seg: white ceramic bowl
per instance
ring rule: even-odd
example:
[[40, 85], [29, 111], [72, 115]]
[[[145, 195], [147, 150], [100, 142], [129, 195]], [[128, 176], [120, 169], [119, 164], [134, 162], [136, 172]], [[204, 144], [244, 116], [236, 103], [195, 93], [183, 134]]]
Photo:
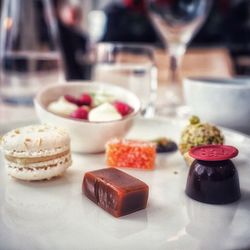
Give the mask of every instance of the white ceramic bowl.
[[250, 134], [250, 79], [240, 78], [231, 79], [199, 78], [190, 78], [184, 80], [184, 95], [188, 106], [190, 106], [192, 114], [198, 115], [202, 120], [233, 129]]
[[[136, 116], [139, 112], [140, 108], [140, 102], [136, 95], [125, 89], [113, 85], [90, 82], [85, 83], [83, 82], [70, 82], [66, 84], [51, 85], [44, 88], [36, 95], [34, 102], [37, 115], [41, 122], [54, 124], [63, 127], [68, 130], [71, 138], [71, 147], [73, 152], [88, 153], [96, 153], [104, 151], [105, 143], [110, 139], [114, 137], [124, 137], [131, 127]], [[77, 120], [63, 117], [50, 112], [46, 109], [49, 103], [56, 100], [61, 96], [65, 94], [78, 95], [83, 92], [97, 92], [102, 91], [114, 95], [119, 100], [121, 100], [129, 104], [134, 110], [132, 113], [119, 120], [106, 122], [93, 122]]]

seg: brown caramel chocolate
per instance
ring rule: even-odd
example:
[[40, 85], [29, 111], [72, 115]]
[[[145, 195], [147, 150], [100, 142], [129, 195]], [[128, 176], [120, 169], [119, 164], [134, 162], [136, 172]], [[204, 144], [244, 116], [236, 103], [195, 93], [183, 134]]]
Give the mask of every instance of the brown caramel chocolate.
[[107, 168], [89, 172], [84, 175], [82, 188], [83, 192], [87, 197], [113, 216], [118, 217], [126, 215], [145, 208], [147, 204], [149, 187], [146, 184], [138, 179], [119, 170], [114, 168]]

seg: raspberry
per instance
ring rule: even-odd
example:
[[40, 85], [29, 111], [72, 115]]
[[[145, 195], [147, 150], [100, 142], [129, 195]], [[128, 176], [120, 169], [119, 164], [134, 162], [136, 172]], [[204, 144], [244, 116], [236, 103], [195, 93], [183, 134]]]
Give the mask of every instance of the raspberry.
[[82, 119], [87, 120], [88, 118], [88, 112], [89, 112], [87, 108], [85, 107], [80, 107], [69, 115], [71, 116], [69, 117], [76, 119]]
[[113, 104], [117, 111], [123, 116], [130, 114], [132, 111], [133, 113], [133, 108], [127, 104], [123, 102], [119, 101], [115, 101]]
[[92, 102], [92, 97], [87, 93], [83, 93], [78, 100], [81, 105], [85, 105], [90, 106]]

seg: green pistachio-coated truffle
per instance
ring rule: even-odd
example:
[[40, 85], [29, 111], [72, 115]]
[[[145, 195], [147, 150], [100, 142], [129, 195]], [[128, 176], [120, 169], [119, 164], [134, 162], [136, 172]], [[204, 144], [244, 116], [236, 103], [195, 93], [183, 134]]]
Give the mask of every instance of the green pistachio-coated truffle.
[[184, 154], [189, 151], [192, 147], [197, 146], [211, 144], [223, 144], [224, 142], [224, 137], [219, 129], [215, 126], [211, 124], [207, 123], [201, 123], [199, 118], [197, 116], [193, 116], [189, 119], [190, 123], [183, 131], [181, 135], [180, 146], [179, 144], [179, 149], [182, 154]]

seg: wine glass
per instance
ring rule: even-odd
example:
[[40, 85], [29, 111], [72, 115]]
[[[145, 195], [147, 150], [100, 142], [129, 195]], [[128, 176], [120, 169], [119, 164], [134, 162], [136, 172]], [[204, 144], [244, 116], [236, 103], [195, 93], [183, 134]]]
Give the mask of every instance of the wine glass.
[[20, 1], [14, 0], [5, 0], [3, 4], [1, 19], [0, 58], [0, 97], [2, 102], [7, 105], [15, 106], [32, 106], [33, 102], [33, 98], [39, 88], [47, 84], [53, 83], [58, 83], [62, 76], [61, 63], [61, 58], [58, 46], [57, 35], [57, 26], [50, 0], [24, 0]]
[[209, 11], [212, 0], [148, 0], [148, 9], [151, 20], [163, 38], [168, 47], [168, 52], [170, 60], [169, 65], [170, 66], [168, 80], [169, 84], [167, 85], [162, 98], [157, 108], [157, 113], [170, 116], [179, 115], [186, 112], [186, 108], [184, 104], [181, 81], [180, 66], [182, 58], [186, 50], [187, 44], [202, 25]]

